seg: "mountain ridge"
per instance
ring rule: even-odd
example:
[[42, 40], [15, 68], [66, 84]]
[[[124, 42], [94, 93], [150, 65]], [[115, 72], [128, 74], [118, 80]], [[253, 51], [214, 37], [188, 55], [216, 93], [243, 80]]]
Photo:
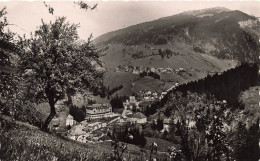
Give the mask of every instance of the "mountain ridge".
[[[151, 21], [142, 23], [107, 33], [95, 39], [94, 43], [97, 47], [100, 58], [107, 73], [104, 78], [105, 86], [114, 87], [122, 84], [124, 88], [116, 92], [119, 96], [132, 95], [132, 89], [136, 90], [154, 90], [153, 86], [156, 84], [160, 90], [166, 90], [172, 86], [177, 82], [181, 84], [200, 79], [205, 77], [209, 74], [222, 72], [234, 67], [243, 62], [253, 62], [258, 61], [259, 45], [258, 39], [259, 39], [260, 24], [256, 18], [237, 10], [230, 10], [226, 8], [218, 7], [185, 12]], [[147, 79], [137, 77], [140, 76], [124, 69], [133, 68], [171, 68], [173, 72], [168, 73], [158, 72], [160, 76], [160, 80], [151, 79], [145, 84], [141, 84], [149, 79]], [[177, 72], [180, 67], [187, 71], [181, 74]], [[135, 82], [135, 87], [131, 85]], [[167, 55], [164, 54], [168, 51]]]
[[[247, 14], [237, 10], [229, 10], [225, 8], [216, 7], [218, 8], [212, 8], [200, 10], [189, 11], [151, 21], [142, 23], [107, 33], [96, 38], [93, 43], [98, 46], [102, 46], [110, 44], [122, 44], [128, 46], [145, 44], [158, 45], [170, 44], [173, 45], [177, 42], [182, 42], [191, 45], [196, 45], [200, 47], [202, 52], [221, 58], [237, 59], [242, 62], [245, 61], [257, 61], [257, 54], [259, 50], [258, 40], [257, 39], [258, 35], [244, 28], [242, 28], [240, 22], [249, 21], [249, 20], [256, 21], [256, 29], [259, 30], [259, 23], [256, 18], [248, 15]], [[188, 14], [186, 13], [196, 13], [194, 14]]]

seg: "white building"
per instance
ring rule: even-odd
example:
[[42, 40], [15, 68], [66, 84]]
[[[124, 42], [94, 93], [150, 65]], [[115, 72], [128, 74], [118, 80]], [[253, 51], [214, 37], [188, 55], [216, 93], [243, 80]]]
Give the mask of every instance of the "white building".
[[86, 119], [94, 119], [101, 118], [112, 117], [115, 115], [112, 112], [112, 106], [109, 104], [95, 104], [87, 106], [86, 111]]
[[137, 101], [135, 97], [136, 96], [129, 96], [129, 100], [126, 100], [126, 102], [123, 102], [124, 109], [127, 110], [133, 110], [134, 107], [138, 109], [139, 107], [139, 103], [141, 103]]
[[163, 122], [163, 128], [162, 132], [166, 131], [169, 132], [171, 121], [170, 119], [164, 119]]
[[81, 125], [76, 125], [78, 126], [75, 126], [69, 131], [68, 138], [70, 138], [70, 139], [82, 142], [86, 142], [88, 137], [90, 137], [90, 133], [86, 133], [84, 130], [85, 126]]
[[129, 102], [132, 103], [136, 103], [136, 101], [135, 96], [129, 96]]
[[72, 116], [69, 114], [66, 119], [66, 126], [72, 126], [76, 124], [76, 122], [73, 117], [74, 116]]

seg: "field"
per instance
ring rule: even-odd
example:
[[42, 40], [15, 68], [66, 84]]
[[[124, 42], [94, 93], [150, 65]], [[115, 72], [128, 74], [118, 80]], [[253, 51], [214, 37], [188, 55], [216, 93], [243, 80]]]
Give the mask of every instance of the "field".
[[161, 80], [155, 79], [151, 77], [146, 76], [146, 77], [141, 78], [136, 81], [135, 82], [135, 86], [134, 84], [133, 90], [136, 90], [134, 91], [139, 92], [141, 90], [149, 90], [155, 92], [153, 91], [162, 92], [162, 89], [166, 88], [164, 87], [165, 83]]
[[117, 86], [123, 85], [123, 89], [120, 90], [113, 94], [114, 97], [117, 92], [118, 96], [128, 95], [132, 95], [133, 93], [131, 89], [132, 84], [131, 83], [139, 76], [126, 72], [120, 72], [108, 71], [105, 73], [104, 80], [104, 84], [107, 88], [109, 86], [110, 90], [111, 89]]
[[[104, 66], [107, 70], [105, 74], [104, 81], [104, 85], [110, 87], [110, 89], [117, 86], [122, 85], [125, 87], [117, 92], [116, 92], [119, 96], [128, 95], [132, 95], [131, 85], [134, 80], [137, 87], [134, 87], [134, 90], [139, 91], [143, 89], [153, 90], [156, 89], [161, 91], [169, 88], [177, 82], [180, 84], [189, 82], [190, 81], [194, 81], [206, 77], [208, 73], [220, 72], [235, 67], [238, 61], [233, 60], [219, 59], [215, 57], [205, 54], [198, 53], [192, 50], [192, 46], [181, 43], [174, 43], [176, 44], [158, 45], [150, 45], [149, 47], [145, 47], [145, 45], [125, 46], [120, 44], [113, 44], [107, 45], [108, 49], [100, 53], [100, 60], [104, 62]], [[180, 75], [175, 73], [161, 73], [161, 81], [153, 79], [139, 79], [135, 81], [139, 76], [131, 73], [125, 72], [115, 72], [114, 70], [118, 65], [139, 66], [148, 67], [165, 68], [170, 67], [174, 70], [180, 68], [185, 68], [187, 72]], [[162, 59], [160, 55], [158, 55], [158, 49], [169, 49], [174, 52], [179, 54], [173, 54], [171, 57]], [[143, 52], [144, 57], [134, 59], [131, 55], [135, 54], [140, 52]]]
[[[219, 59], [215, 57], [205, 54], [198, 53], [193, 51], [192, 46], [180, 43], [177, 43], [173, 45], [169, 44], [165, 45], [152, 45], [150, 50], [146, 48], [142, 45], [136, 46], [130, 47], [132, 46], [116, 45], [110, 45], [108, 49], [99, 55], [105, 55], [100, 57], [100, 60], [104, 62], [104, 67], [109, 68], [113, 68], [119, 65], [129, 65], [136, 66], [164, 68], [168, 67], [177, 68], [184, 68], [188, 69], [191, 68], [200, 70], [211, 71], [215, 71], [226, 70], [233, 67], [238, 63], [234, 60], [227, 60]], [[158, 49], [169, 49], [173, 52], [180, 53], [172, 56], [170, 58], [166, 58], [162, 59], [158, 54]], [[131, 54], [140, 52], [141, 50], [147, 57], [135, 59], [131, 58]], [[151, 54], [154, 53], [154, 55]]]

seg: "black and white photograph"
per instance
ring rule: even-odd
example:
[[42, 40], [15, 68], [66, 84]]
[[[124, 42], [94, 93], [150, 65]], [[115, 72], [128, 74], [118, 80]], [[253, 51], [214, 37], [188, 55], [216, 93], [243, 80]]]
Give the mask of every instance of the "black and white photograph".
[[56, 1], [52, 0], [42, 1], [17, 1], [0, 0], [0, 161], [260, 161], [260, 49], [260, 1], [133, 1], [112, 1], [108, 0], [98, 1]]

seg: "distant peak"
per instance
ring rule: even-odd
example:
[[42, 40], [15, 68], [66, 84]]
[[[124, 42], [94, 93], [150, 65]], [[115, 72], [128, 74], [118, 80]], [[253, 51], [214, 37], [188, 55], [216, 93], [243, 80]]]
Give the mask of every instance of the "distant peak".
[[230, 9], [223, 7], [221, 7], [217, 6], [219, 7], [205, 8], [207, 9], [195, 10], [187, 11], [180, 14], [192, 15], [195, 16], [202, 14], [206, 14], [204, 13], [211, 14], [209, 13], [213, 14], [218, 13], [225, 11], [230, 11]]

